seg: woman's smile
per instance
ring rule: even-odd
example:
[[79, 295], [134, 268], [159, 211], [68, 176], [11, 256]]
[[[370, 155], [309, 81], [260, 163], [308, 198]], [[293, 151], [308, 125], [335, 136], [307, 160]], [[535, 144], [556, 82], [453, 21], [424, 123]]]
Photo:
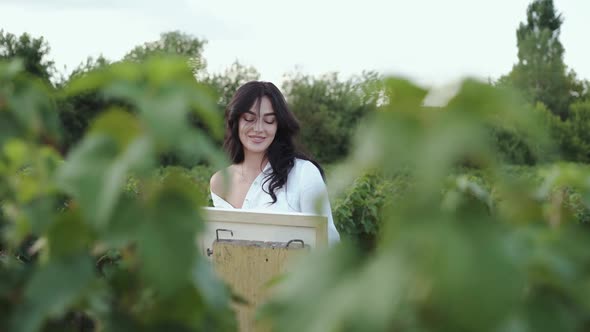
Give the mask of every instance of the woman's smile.
[[266, 138], [267, 137], [259, 136], [249, 136], [250, 140], [254, 142], [255, 143], [262, 143]]

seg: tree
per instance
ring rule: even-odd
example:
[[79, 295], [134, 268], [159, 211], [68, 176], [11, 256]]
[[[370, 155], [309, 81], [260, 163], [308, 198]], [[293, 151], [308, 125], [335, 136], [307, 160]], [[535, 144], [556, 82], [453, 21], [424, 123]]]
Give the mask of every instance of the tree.
[[74, 78], [85, 74], [98, 69], [104, 68], [112, 63], [112, 62], [100, 54], [96, 59], [92, 57], [87, 57], [86, 61], [79, 64], [70, 74], [68, 78], [68, 81]]
[[568, 71], [563, 59], [564, 48], [559, 39], [560, 31], [563, 20], [562, 15], [557, 13], [552, 0], [535, 0], [528, 6], [526, 23], [521, 23], [517, 31], [518, 61], [508, 75], [500, 79], [501, 83], [511, 85], [519, 89], [531, 103], [541, 102], [547, 106], [549, 110], [563, 119], [567, 118], [569, 106], [581, 92], [583, 88], [573, 71]]
[[124, 56], [123, 60], [136, 61], [143, 61], [149, 57], [160, 55], [182, 55], [190, 58], [191, 66], [195, 74], [199, 73], [206, 67], [206, 63], [202, 55], [203, 48], [206, 43], [206, 40], [201, 40], [191, 35], [177, 31], [161, 33], [159, 40], [145, 43], [134, 48]]
[[374, 92], [379, 90], [367, 88], [377, 82], [377, 77], [375, 73], [369, 72], [360, 77], [352, 78], [346, 81], [340, 81], [336, 73], [325, 75], [319, 78], [315, 78], [307, 75], [297, 74], [284, 82], [283, 87], [289, 106], [301, 123], [301, 141], [308, 152], [320, 162], [332, 163], [345, 157], [348, 152], [351, 139], [360, 119], [374, 110], [378, 102], [378, 94]]
[[241, 64], [237, 61], [233, 61], [235, 62], [221, 74], [217, 74], [207, 75], [203, 80], [204, 83], [212, 87], [219, 95], [219, 104], [221, 108], [224, 108], [229, 102], [233, 95], [240, 86], [249, 81], [255, 80], [259, 80], [260, 74], [253, 66], [246, 66]]
[[40, 78], [46, 82], [50, 82], [52, 76], [55, 72], [54, 62], [48, 59], [50, 48], [48, 43], [43, 37], [35, 38], [26, 33], [18, 37], [16, 35], [0, 30], [0, 60], [5, 60], [15, 58], [20, 58], [24, 63], [25, 72]]

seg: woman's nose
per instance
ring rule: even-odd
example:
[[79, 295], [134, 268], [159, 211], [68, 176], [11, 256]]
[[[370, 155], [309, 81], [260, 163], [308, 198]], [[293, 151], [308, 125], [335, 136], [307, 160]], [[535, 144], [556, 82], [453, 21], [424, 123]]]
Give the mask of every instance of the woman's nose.
[[262, 125], [262, 121], [263, 120], [259, 119], [255, 122], [255, 127], [253, 128], [257, 131], [262, 131], [263, 126]]

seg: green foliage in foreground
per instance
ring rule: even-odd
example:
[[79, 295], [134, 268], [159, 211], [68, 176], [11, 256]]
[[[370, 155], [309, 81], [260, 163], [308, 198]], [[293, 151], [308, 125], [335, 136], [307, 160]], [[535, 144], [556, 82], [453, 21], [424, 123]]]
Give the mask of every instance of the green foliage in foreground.
[[[346, 161], [329, 170], [336, 220], [344, 238], [357, 239], [314, 254], [278, 284], [273, 301], [260, 313], [281, 331], [583, 331], [590, 322], [590, 264], [588, 212], [590, 205], [590, 169], [587, 165], [554, 163], [534, 168], [507, 167], [491, 127], [514, 129], [536, 145], [528, 151], [533, 158], [555, 149], [547, 138], [548, 124], [511, 91], [468, 80], [446, 108], [421, 108], [426, 91], [403, 80], [389, 78], [375, 85], [384, 104], [369, 114], [353, 138], [354, 148]], [[210, 172], [223, 166], [224, 157], [204, 131], [190, 125], [189, 114], [198, 118], [209, 133], [219, 138], [223, 128], [214, 96], [195, 81], [185, 59], [151, 59], [143, 63], [118, 63], [82, 75], [66, 86], [63, 95], [56, 96], [41, 83], [26, 77], [19, 62], [1, 63], [0, 68], [0, 298], [0, 331], [78, 330], [80, 325], [104, 331], [220, 331], [236, 329], [228, 290], [214, 276], [209, 265], [197, 253], [194, 239], [202, 225], [198, 207], [207, 204], [207, 183]], [[54, 99], [75, 96], [90, 91], [123, 101], [136, 112], [112, 108], [103, 111], [64, 161], [52, 147], [61, 138]], [[160, 156], [172, 152], [188, 164], [210, 164], [190, 169], [157, 166]]]
[[[229, 294], [197, 251], [194, 239], [202, 224], [197, 207], [206, 204], [206, 197], [177, 171], [171, 170], [163, 177], [154, 175], [159, 155], [173, 152], [193, 163], [205, 160], [215, 165], [223, 164], [223, 155], [215, 149], [209, 138], [188, 124], [189, 112], [195, 112], [215, 135], [220, 135], [221, 121], [215, 108], [215, 98], [195, 82], [185, 59], [153, 59], [141, 64], [122, 63], [89, 73], [70, 83], [63, 92], [70, 97], [91, 90], [123, 101], [137, 110], [136, 116], [119, 109], [108, 109], [99, 116], [81, 141], [63, 161], [52, 148], [42, 143], [58, 139], [57, 114], [54, 108], [54, 98], [42, 84], [23, 76], [22, 66], [18, 62], [2, 63], [0, 67], [0, 122], [3, 126], [0, 137], [1, 260], [0, 265], [0, 331], [43, 331], [71, 329], [83, 325], [106, 331], [195, 331], [232, 330], [235, 324], [229, 305]], [[142, 188], [134, 194], [125, 184]], [[132, 174], [133, 184], [127, 180]]]
[[[548, 164], [539, 169], [539, 176], [504, 168], [488, 127], [511, 125], [522, 129], [543, 149], [552, 149], [544, 139], [547, 129], [535, 121], [533, 111], [509, 91], [467, 80], [448, 106], [440, 109], [424, 109], [419, 105], [426, 92], [404, 80], [388, 79], [385, 84], [388, 102], [360, 128], [354, 151], [346, 162], [332, 172], [330, 183], [337, 190], [349, 187], [352, 181], [379, 196], [379, 187], [371, 180], [358, 180], [368, 169], [390, 179], [406, 173], [412, 184], [403, 195], [388, 194], [378, 216], [380, 229], [375, 250], [368, 256], [362, 255], [352, 246], [342, 246], [320, 254], [305, 262], [288, 277], [274, 299], [262, 312], [282, 331], [585, 331], [590, 321], [590, 253], [587, 249], [590, 230], [575, 212], [587, 211], [590, 206], [590, 169], [587, 165], [565, 164]], [[477, 170], [474, 174], [452, 175], [466, 166]]]

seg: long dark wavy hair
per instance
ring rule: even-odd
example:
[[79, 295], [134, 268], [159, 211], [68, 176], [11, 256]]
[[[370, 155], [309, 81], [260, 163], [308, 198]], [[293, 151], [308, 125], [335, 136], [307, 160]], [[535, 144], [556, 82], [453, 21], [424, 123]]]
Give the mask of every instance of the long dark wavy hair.
[[311, 162], [317, 167], [324, 179], [324, 172], [320, 165], [300, 150], [295, 143], [295, 139], [300, 129], [299, 122], [290, 110], [282, 93], [273, 83], [261, 81], [251, 81], [238, 88], [225, 110], [226, 128], [224, 143], [224, 148], [233, 164], [238, 164], [244, 161], [244, 149], [239, 137], [239, 121], [242, 114], [251, 109], [255, 103], [259, 105], [262, 97], [268, 97], [274, 110], [277, 123], [277, 130], [273, 141], [267, 150], [265, 156], [272, 168], [272, 172], [265, 177], [263, 187], [268, 182], [268, 193], [275, 204], [277, 200], [275, 192], [286, 184], [288, 175], [295, 163], [295, 158], [307, 160]]

